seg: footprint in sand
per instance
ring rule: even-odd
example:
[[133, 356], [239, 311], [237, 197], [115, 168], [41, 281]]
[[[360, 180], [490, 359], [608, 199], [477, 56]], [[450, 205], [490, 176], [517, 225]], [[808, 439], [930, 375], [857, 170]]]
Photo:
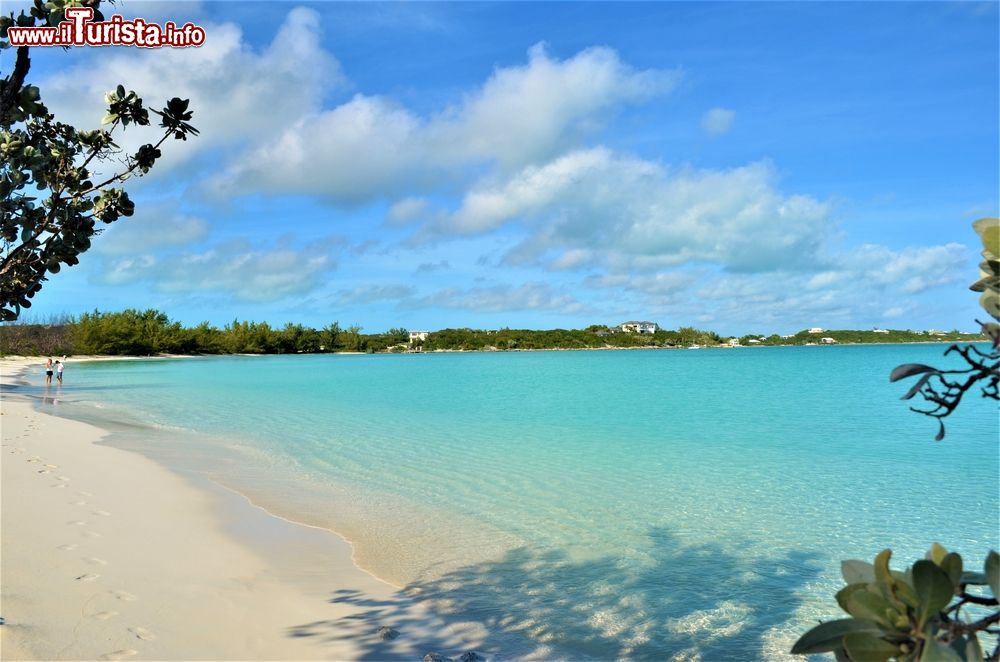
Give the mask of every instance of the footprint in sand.
[[136, 655], [138, 651], [131, 649], [124, 649], [104, 654], [99, 658], [102, 660], [122, 660]]
[[91, 538], [98, 538], [103, 536], [99, 533], [95, 531], [86, 531], [82, 532], [83, 536]]
[[110, 516], [111, 514], [112, 513], [102, 510], [94, 510], [96, 511], [92, 511], [94, 515], [103, 516]]
[[158, 637], [154, 633], [141, 627], [136, 626], [128, 628], [128, 631], [141, 640], [148, 641], [154, 640]]
[[53, 469], [58, 468], [58, 465], [50, 464], [46, 464], [44, 465], [46, 468]]
[[137, 600], [136, 596], [132, 595], [132, 594], [122, 590], [117, 590], [110, 592], [113, 596], [120, 600], [129, 602]]
[[57, 480], [62, 481], [70, 481], [70, 478], [65, 476], [57, 476]]
[[55, 488], [65, 488], [67, 484], [63, 483], [56, 483], [58, 484], [54, 484], [50, 487]]
[[43, 470], [38, 470], [38, 472], [36, 473], [43, 474], [49, 474], [52, 472], [48, 469], [41, 469]]
[[74, 526], [82, 526], [87, 524], [87, 522], [85, 521], [71, 521], [66, 523], [69, 525]]
[[90, 615], [90, 617], [100, 620], [108, 620], [118, 615], [119, 612], [111, 610], [107, 611], [103, 611], [95, 613]]
[[107, 566], [108, 562], [102, 559], [95, 557], [87, 557], [82, 560], [92, 565]]
[[79, 491], [78, 494], [79, 494], [86, 497], [92, 497], [93, 495], [94, 494], [84, 491]]
[[62, 551], [71, 551], [77, 548], [79, 546], [76, 544], [65, 544], [57, 547], [57, 549], [61, 550]]
[[87, 505], [88, 502], [85, 500], [80, 500], [75, 502], [74, 502], [70, 505], [77, 505], [81, 506], [83, 505]]
[[88, 582], [92, 582], [98, 579], [101, 576], [97, 574], [88, 573], [75, 577], [75, 580], [80, 581]]

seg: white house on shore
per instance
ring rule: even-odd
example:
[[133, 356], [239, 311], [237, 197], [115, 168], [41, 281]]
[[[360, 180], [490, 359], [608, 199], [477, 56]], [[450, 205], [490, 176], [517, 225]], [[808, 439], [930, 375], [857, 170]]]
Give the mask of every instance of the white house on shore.
[[628, 333], [649, 334], [653, 334], [658, 330], [658, 326], [655, 322], [641, 321], [629, 321], [621, 324], [620, 329], [624, 332]]
[[823, 344], [834, 344], [837, 342], [834, 338], [830, 337], [823, 337], [819, 340]]
[[821, 333], [825, 330], [824, 329], [820, 327], [813, 327], [808, 330], [808, 333], [813, 334], [817, 334]]
[[410, 343], [427, 341], [426, 340], [429, 335], [429, 332], [425, 331], [409, 331], [409, 337]]

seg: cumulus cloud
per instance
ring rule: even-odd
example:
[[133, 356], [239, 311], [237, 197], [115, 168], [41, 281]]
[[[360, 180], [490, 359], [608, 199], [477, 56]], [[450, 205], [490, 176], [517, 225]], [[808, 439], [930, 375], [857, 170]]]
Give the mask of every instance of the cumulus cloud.
[[[318, 109], [325, 88], [341, 80], [339, 63], [319, 45], [319, 14], [303, 7], [291, 10], [269, 46], [259, 53], [247, 47], [240, 28], [234, 24], [204, 25], [209, 38], [200, 48], [176, 49], [105, 49], [41, 83], [45, 102], [61, 120], [85, 128], [96, 127], [104, 113], [104, 94], [121, 83], [136, 91], [152, 108], [160, 108], [166, 100], [164, 94], [190, 99], [194, 115], [191, 123], [202, 132], [198, 138], [164, 148], [164, 161], [151, 172], [155, 175], [203, 150], [223, 143], [265, 139], [279, 133], [289, 122]], [[130, 152], [156, 132], [151, 128], [128, 128], [118, 142]], [[100, 57], [100, 66], [95, 66], [95, 57]]]
[[134, 218], [122, 218], [108, 227], [95, 244], [95, 251], [107, 255], [123, 255], [149, 252], [160, 248], [180, 246], [195, 242], [208, 236], [208, 225], [203, 219], [179, 213], [169, 205], [142, 206]]
[[336, 267], [333, 257], [310, 246], [303, 249], [280, 247], [268, 250], [255, 249], [243, 242], [232, 242], [199, 252], [188, 252], [166, 255], [143, 255], [113, 259], [97, 279], [104, 284], [123, 284], [149, 280], [158, 291], [173, 292], [216, 291], [229, 293], [240, 299], [251, 301], [274, 300], [315, 289], [320, 283], [320, 278]]
[[464, 288], [450, 288], [439, 291], [418, 301], [418, 306], [454, 308], [485, 312], [497, 312], [523, 310], [544, 310], [567, 314], [584, 312], [586, 307], [571, 294], [556, 291], [546, 283], [532, 282], [520, 286], [502, 285], [490, 287]]
[[[482, 86], [455, 104], [429, 116], [421, 116], [386, 97], [359, 94], [335, 108], [305, 115], [276, 138], [245, 153], [216, 184], [234, 189], [245, 186], [271, 191], [315, 193], [351, 203], [398, 195], [461, 178], [463, 167], [492, 163], [507, 169], [550, 158], [596, 131], [617, 107], [669, 91], [678, 76], [677, 72], [633, 70], [609, 48], [589, 48], [566, 60], [553, 59], [541, 45], [531, 48], [527, 65], [497, 68]], [[412, 217], [420, 203], [404, 201], [390, 212], [390, 219], [399, 222]]]
[[387, 215], [387, 219], [391, 225], [402, 225], [418, 219], [428, 212], [429, 202], [425, 198], [408, 197], [394, 203], [390, 208]]
[[440, 260], [442, 261], [435, 262], [421, 263], [416, 270], [417, 273], [431, 273], [437, 271], [447, 270], [451, 268], [450, 263], [446, 260]]
[[415, 291], [413, 287], [402, 285], [366, 285], [350, 289], [340, 290], [334, 299], [336, 304], [345, 305], [403, 299], [413, 295]]
[[864, 273], [865, 277], [880, 285], [898, 285], [904, 293], [915, 294], [933, 288], [971, 279], [969, 266], [975, 262], [970, 250], [962, 244], [950, 243], [945, 245], [921, 247], [909, 247], [899, 251], [893, 251], [887, 247], [875, 245], [864, 245], [848, 256], [848, 265]]
[[957, 287], [963, 289], [970, 276], [966, 272], [973, 251], [957, 243], [935, 246], [911, 247], [895, 250], [879, 245], [868, 245], [828, 255], [829, 267], [817, 272], [794, 270], [733, 274], [716, 267], [673, 269], [652, 274], [613, 272], [586, 278], [582, 284], [596, 291], [614, 291], [616, 301], [628, 294], [634, 302], [649, 305], [667, 321], [677, 316], [707, 324], [722, 324], [739, 331], [785, 329], [790, 331], [813, 326], [854, 328], [881, 324], [920, 313], [922, 304], [915, 296], [934, 288]]
[[735, 119], [736, 111], [722, 108], [713, 108], [704, 114], [701, 121], [701, 125], [704, 131], [711, 136], [718, 136], [727, 133], [732, 129]]
[[785, 196], [776, 189], [776, 171], [766, 162], [725, 170], [670, 169], [654, 162], [616, 154], [602, 147], [572, 152], [543, 165], [526, 167], [505, 180], [485, 181], [467, 193], [460, 207], [438, 228], [439, 233], [478, 234], [512, 223], [528, 229], [528, 238], [508, 255], [508, 262], [525, 263], [556, 251], [553, 266], [565, 268], [592, 260], [591, 250], [606, 264], [616, 269], [650, 270], [693, 262], [715, 263], [734, 271], [755, 271], [814, 266], [829, 215], [829, 206], [807, 196]]

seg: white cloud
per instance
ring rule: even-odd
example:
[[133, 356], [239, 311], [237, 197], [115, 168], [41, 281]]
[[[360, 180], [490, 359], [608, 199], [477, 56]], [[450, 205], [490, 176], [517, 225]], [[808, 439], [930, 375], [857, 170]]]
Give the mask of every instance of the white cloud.
[[334, 300], [338, 305], [362, 304], [380, 301], [404, 299], [414, 294], [414, 288], [403, 285], [366, 285], [347, 290], [340, 290]]
[[817, 258], [830, 214], [827, 205], [807, 196], [785, 196], [776, 189], [774, 168], [764, 162], [727, 170], [669, 169], [654, 162], [618, 155], [602, 148], [572, 152], [541, 166], [528, 166], [505, 180], [485, 180], [467, 194], [460, 207], [436, 231], [466, 235], [487, 232], [508, 224], [518, 224], [528, 229], [527, 240], [508, 255], [508, 261], [526, 262], [540, 258], [550, 250], [561, 253], [553, 265], [566, 267], [566, 260], [578, 263], [584, 254], [565, 251], [595, 251], [607, 265], [617, 270], [651, 270], [693, 262], [715, 263], [737, 272], [811, 267]]
[[571, 294], [558, 292], [545, 283], [533, 282], [516, 287], [507, 285], [473, 288], [450, 288], [442, 290], [422, 299], [417, 303], [422, 307], [439, 307], [465, 309], [483, 312], [498, 312], [518, 310], [545, 310], [568, 314], [584, 312], [586, 307]]
[[736, 113], [732, 110], [721, 108], [713, 108], [705, 113], [702, 118], [701, 123], [703, 130], [711, 136], [718, 136], [727, 133], [732, 129], [735, 119]]
[[[259, 54], [246, 45], [240, 28], [234, 24], [204, 25], [208, 37], [203, 47], [182, 49], [102, 49], [94, 55], [41, 83], [44, 101], [60, 120], [84, 128], [96, 128], [105, 111], [104, 94], [119, 84], [136, 91], [150, 107], [159, 109], [170, 96], [191, 99], [192, 123], [202, 134], [184, 143], [170, 141], [163, 147], [164, 158], [151, 173], [156, 174], [193, 156], [196, 152], [224, 143], [266, 139], [279, 133], [288, 123], [318, 109], [325, 87], [340, 81], [339, 63], [319, 45], [319, 16], [312, 10], [298, 7], [289, 12], [270, 45]], [[129, 127], [117, 142], [131, 152], [158, 133], [153, 127]]]
[[945, 245], [918, 247], [909, 247], [897, 252], [879, 245], [864, 245], [847, 256], [848, 264], [863, 273], [864, 277], [880, 285], [898, 285], [904, 293], [915, 294], [933, 288], [975, 278], [974, 270], [969, 267], [975, 262], [968, 248], [961, 244], [951, 243]]
[[335, 268], [335, 262], [329, 254], [310, 246], [300, 250], [282, 247], [269, 250], [255, 250], [244, 242], [231, 242], [200, 252], [188, 252], [163, 256], [143, 255], [112, 260], [98, 278], [103, 283], [117, 285], [149, 280], [157, 290], [171, 292], [217, 291], [230, 293], [240, 299], [254, 301], [274, 300], [311, 291], [321, 284], [320, 277]]
[[208, 235], [208, 224], [200, 218], [179, 214], [172, 205], [153, 205], [141, 205], [134, 217], [121, 219], [110, 225], [95, 243], [94, 250], [99, 253], [110, 255], [123, 255], [144, 253], [161, 248], [185, 245], [199, 240]]
[[[386, 97], [359, 95], [331, 110], [307, 114], [280, 135], [245, 154], [215, 183], [234, 191], [244, 187], [272, 191], [320, 194], [349, 202], [362, 202], [462, 180], [464, 167], [495, 163], [503, 167], [519, 167], [534, 161], [547, 159], [593, 133], [617, 107], [668, 91], [678, 75], [672, 72], [632, 70], [608, 48], [590, 48], [564, 61], [551, 58], [540, 45], [531, 49], [527, 65], [498, 68], [483, 86], [456, 104], [428, 117], [420, 116]], [[398, 221], [414, 210], [405, 206], [394, 211]]]
[[388, 211], [387, 218], [390, 224], [401, 225], [418, 219], [426, 213], [429, 205], [428, 201], [423, 198], [407, 197], [393, 204]]

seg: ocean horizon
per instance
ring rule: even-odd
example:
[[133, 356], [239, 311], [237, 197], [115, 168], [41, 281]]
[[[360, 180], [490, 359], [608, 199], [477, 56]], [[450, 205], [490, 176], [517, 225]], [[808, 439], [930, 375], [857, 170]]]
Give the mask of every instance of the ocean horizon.
[[944, 344], [753, 348], [708, 350], [201, 357], [187, 359], [69, 362], [65, 387], [45, 389], [36, 370], [22, 391], [37, 397], [46, 411], [95, 423], [112, 432], [106, 443], [140, 452], [181, 471], [195, 473], [239, 492], [278, 517], [338, 532], [353, 544], [356, 564], [455, 621], [481, 624], [513, 654], [544, 647], [557, 659], [785, 659], [794, 640], [818, 620], [836, 617], [840, 559], [870, 559], [887, 546], [894, 550], [894, 567], [912, 563], [935, 541], [961, 553], [969, 566], [980, 565], [988, 549], [1000, 547], [996, 407], [973, 392], [947, 422], [948, 436], [935, 443], [936, 422], [911, 412], [900, 398], [909, 385], [888, 383], [893, 366], [913, 362], [945, 366]]

